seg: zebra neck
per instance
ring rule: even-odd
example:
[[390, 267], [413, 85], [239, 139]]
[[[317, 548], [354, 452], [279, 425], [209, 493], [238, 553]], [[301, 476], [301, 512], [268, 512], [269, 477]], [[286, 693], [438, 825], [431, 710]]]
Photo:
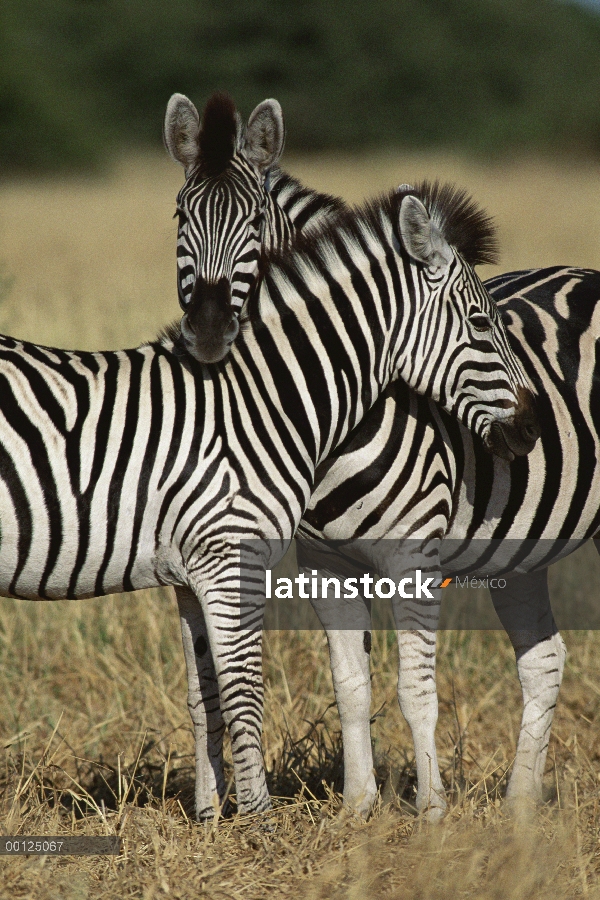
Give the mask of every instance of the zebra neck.
[[402, 283], [398, 273], [392, 274], [389, 269], [404, 265], [400, 255], [389, 251], [389, 243], [354, 239], [351, 247], [333, 236], [319, 254], [310, 251], [295, 251], [267, 270], [255, 306], [232, 349], [232, 361], [253, 370], [260, 369], [270, 403], [279, 403], [284, 420], [291, 423], [315, 464], [335, 449], [358, 423], [390, 381], [396, 361], [390, 351], [396, 343], [401, 299], [390, 293], [382, 299], [380, 287], [372, 277], [372, 267], [378, 265], [397, 284]]
[[294, 226], [287, 213], [269, 193], [269, 201], [267, 205], [265, 220], [265, 225], [262, 238], [263, 249], [268, 253], [275, 251], [280, 251], [288, 249], [292, 244], [295, 234]]
[[[274, 217], [281, 217], [291, 227], [292, 235], [305, 234], [309, 232], [313, 234], [323, 227], [334, 223], [348, 208], [345, 202], [340, 198], [319, 192], [305, 186], [292, 176], [276, 168], [270, 173], [268, 197], [272, 201]], [[272, 247], [277, 247], [276, 242]]]

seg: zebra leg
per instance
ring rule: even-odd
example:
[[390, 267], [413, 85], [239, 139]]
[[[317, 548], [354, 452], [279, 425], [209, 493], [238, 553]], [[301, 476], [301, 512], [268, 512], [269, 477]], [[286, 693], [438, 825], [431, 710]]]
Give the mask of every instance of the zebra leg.
[[190, 590], [180, 587], [175, 587], [181, 623], [182, 639], [188, 678], [188, 708], [193, 722], [195, 742], [195, 807], [197, 820], [207, 820], [213, 818], [218, 807], [223, 804], [226, 789], [223, 768], [223, 738], [225, 726], [221, 713], [218, 685], [203, 611], [200, 602]]
[[546, 569], [540, 571], [511, 577], [504, 588], [490, 589], [496, 610], [515, 650], [519, 678], [523, 696], [523, 713], [515, 760], [506, 795], [510, 801], [528, 799], [538, 803], [542, 801], [542, 783], [551, 727], [566, 658], [566, 647], [557, 627], [551, 610]]
[[[398, 697], [401, 710], [411, 730], [414, 744], [417, 773], [417, 790], [416, 805], [418, 812], [423, 812], [429, 821], [436, 821], [443, 817], [446, 807], [445, 793], [440, 774], [435, 743], [435, 731], [438, 715], [438, 702], [436, 680], [436, 631], [423, 629], [415, 630], [398, 629], [397, 634], [399, 653]], [[433, 613], [439, 616], [439, 601], [436, 612], [428, 605], [428, 619]]]
[[369, 668], [371, 644], [371, 633], [367, 615], [367, 627], [363, 630], [326, 629], [334, 688], [340, 719], [342, 732], [344, 767], [344, 785], [343, 792], [344, 804], [364, 816], [369, 813], [378, 794], [375, 780], [370, 730], [371, 689]]
[[[310, 601], [326, 633], [328, 644], [334, 691], [341, 723], [344, 767], [343, 801], [345, 806], [364, 816], [369, 813], [377, 796], [370, 729], [371, 697], [370, 666], [371, 638], [371, 623], [370, 608], [362, 597], [346, 598], [335, 597], [335, 590], [325, 589], [325, 598], [321, 587], [321, 597], [312, 596]], [[321, 577], [336, 576], [337, 552], [320, 541], [315, 545], [304, 534], [297, 544], [298, 562], [303, 573], [308, 574], [313, 567], [318, 569]]]
[[[246, 814], [263, 812], [271, 808], [261, 744], [264, 697], [264, 688], [262, 674], [262, 627], [264, 616], [264, 586], [261, 593], [253, 582], [240, 593], [241, 577], [239, 559], [229, 566], [219, 558], [215, 561], [207, 554], [203, 560], [204, 573], [193, 577], [194, 590], [201, 603], [218, 686], [221, 715], [229, 733], [234, 771], [238, 812]], [[214, 587], [214, 583], [221, 583], [219, 588]]]

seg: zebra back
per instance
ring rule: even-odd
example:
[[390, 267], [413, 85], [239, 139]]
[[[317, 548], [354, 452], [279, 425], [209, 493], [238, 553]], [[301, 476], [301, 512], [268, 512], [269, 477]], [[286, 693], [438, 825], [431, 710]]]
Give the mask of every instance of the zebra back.
[[287, 241], [292, 242], [294, 238], [311, 236], [324, 227], [336, 222], [347, 209], [345, 202], [340, 198], [308, 188], [295, 178], [275, 167], [269, 174], [266, 183], [268, 196], [267, 215], [273, 223], [270, 228], [270, 240], [264, 240], [265, 250], [270, 251], [284, 248]]

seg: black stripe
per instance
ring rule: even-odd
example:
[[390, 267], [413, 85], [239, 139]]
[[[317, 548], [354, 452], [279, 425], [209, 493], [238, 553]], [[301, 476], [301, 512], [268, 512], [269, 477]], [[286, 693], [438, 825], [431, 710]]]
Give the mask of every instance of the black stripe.
[[[126, 411], [117, 455], [113, 468], [108, 492], [106, 516], [107, 526], [103, 560], [98, 571], [95, 586], [97, 596], [105, 593], [104, 577], [110, 563], [115, 544], [122, 499], [123, 483], [134, 444], [139, 416], [141, 376], [143, 367], [143, 357], [135, 351], [130, 351], [125, 354], [130, 364], [129, 380], [126, 390], [122, 388], [120, 392], [119, 401], [125, 403]], [[106, 586], [112, 589], [113, 585]]]

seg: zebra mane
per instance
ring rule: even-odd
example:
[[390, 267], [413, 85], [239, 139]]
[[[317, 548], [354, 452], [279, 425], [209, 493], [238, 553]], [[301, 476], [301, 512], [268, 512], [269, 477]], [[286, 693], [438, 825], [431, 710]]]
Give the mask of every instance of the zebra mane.
[[408, 194], [416, 196], [422, 201], [429, 213], [449, 244], [454, 247], [471, 266], [497, 263], [499, 251], [496, 228], [492, 219], [465, 190], [453, 184], [425, 180], [413, 188], [406, 187], [396, 193], [401, 199]]
[[194, 364], [194, 359], [187, 351], [181, 335], [181, 324], [180, 320], [176, 320], [161, 329], [154, 340], [145, 341], [139, 346], [158, 345], [168, 349], [178, 358], [188, 364]]
[[208, 100], [204, 109], [198, 141], [199, 148], [198, 169], [202, 177], [210, 177], [222, 174], [233, 157], [236, 149], [236, 142], [239, 126], [239, 116], [232, 98], [224, 92], [215, 92]]
[[338, 215], [331, 221], [324, 221], [320, 228], [299, 234], [294, 243], [294, 254], [284, 248], [276, 248], [264, 251], [261, 263], [261, 275], [271, 266], [275, 266], [287, 276], [292, 276], [304, 264], [320, 267], [326, 266], [332, 252], [345, 252], [347, 238], [360, 240], [365, 231], [370, 231], [378, 241], [384, 242], [388, 240], [382, 226], [382, 218], [388, 218], [397, 228], [400, 206], [405, 196], [412, 195], [420, 199], [445, 238], [471, 266], [496, 262], [498, 249], [496, 229], [491, 218], [464, 190], [453, 185], [424, 181], [416, 187], [408, 187], [391, 191], [354, 208], [340, 209]]
[[147, 344], [156, 342], [161, 343], [177, 342], [181, 333], [179, 321], [175, 321], [161, 328], [154, 342], [152, 341], [143, 342], [140, 346], [146, 346]]

